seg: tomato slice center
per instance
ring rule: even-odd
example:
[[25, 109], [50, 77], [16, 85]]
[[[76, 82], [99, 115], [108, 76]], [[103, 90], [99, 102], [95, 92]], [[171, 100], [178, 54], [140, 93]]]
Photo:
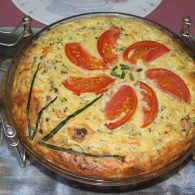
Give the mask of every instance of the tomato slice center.
[[89, 54], [86, 50], [84, 50], [80, 44], [76, 42], [72, 42], [74, 43], [67, 43], [65, 46], [65, 53], [68, 58], [71, 62], [77, 66], [78, 66], [84, 69], [91, 70], [100, 70], [105, 69], [107, 68], [107, 64], [101, 60], [98, 59]]
[[159, 57], [166, 53], [167, 53], [170, 51], [169, 48], [168, 48], [162, 44], [154, 41], [150, 41], [146, 40], [147, 41], [143, 41], [137, 42], [131, 45], [126, 49], [125, 50], [123, 54], [124, 60], [127, 61], [131, 64], [136, 64], [138, 59], [143, 59], [141, 60], [145, 63], [151, 62], [150, 61], [154, 60]]
[[98, 39], [98, 41], [97, 45], [98, 51], [100, 55], [104, 60], [106, 63], [111, 64], [115, 63], [117, 61], [118, 57], [114, 52], [114, 50], [116, 46], [117, 41], [121, 33], [121, 32], [120, 28], [116, 27], [113, 27], [111, 28], [103, 33], [102, 33]]
[[156, 68], [154, 69], [150, 69], [145, 72], [146, 77], [154, 81], [159, 89], [163, 92], [174, 98], [179, 101], [186, 103], [190, 103], [190, 93], [188, 88], [184, 81], [177, 75], [169, 70], [160, 68]]
[[126, 123], [131, 118], [135, 111], [137, 106], [137, 97], [134, 91], [131, 87], [127, 85], [124, 85], [119, 88], [119, 89], [107, 103], [104, 110], [106, 118], [109, 120], [117, 119], [118, 120], [114, 122], [110, 122], [107, 126], [108, 129], [115, 129], [120, 126]]

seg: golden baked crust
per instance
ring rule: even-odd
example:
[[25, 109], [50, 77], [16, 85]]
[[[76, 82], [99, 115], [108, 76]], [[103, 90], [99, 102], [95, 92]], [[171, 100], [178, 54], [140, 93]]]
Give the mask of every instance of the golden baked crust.
[[[77, 19], [55, 27], [51, 29], [35, 40], [25, 51], [18, 65], [14, 76], [11, 93], [13, 115], [21, 137], [26, 140], [35, 152], [44, 159], [53, 163], [68, 171], [85, 176], [92, 176], [100, 178], [123, 178], [151, 172], [153, 170], [166, 166], [186, 152], [192, 146], [195, 132], [194, 120], [195, 114], [195, 68], [193, 59], [170, 37], [156, 28], [145, 23], [139, 20], [106, 16], [108, 17], [97, 17]], [[118, 64], [127, 64], [122, 57], [123, 50], [133, 43], [144, 40], [149, 40], [156, 41], [165, 45], [170, 49], [169, 53], [152, 61], [149, 65], [144, 64], [141, 60], [137, 62], [137, 66], [141, 71], [132, 70], [134, 78], [133, 81], [126, 77], [122, 79], [116, 78], [110, 89], [102, 94], [97, 95], [93, 93], [84, 93], [80, 95], [76, 94], [64, 87], [63, 81], [71, 77], [91, 77], [101, 75], [110, 75], [114, 66], [110, 66], [105, 70], [88, 70], [78, 67], [69, 60], [65, 54], [64, 49], [64, 44], [72, 42], [79, 42], [94, 56], [100, 60], [100, 56], [97, 50], [97, 38], [104, 32], [115, 25], [122, 29], [122, 34], [117, 42], [117, 48], [115, 52], [119, 55]], [[138, 104], [135, 112], [132, 118], [122, 126], [114, 130], [110, 130], [105, 126], [106, 122], [104, 114], [104, 107], [112, 95], [112, 91], [116, 91], [119, 87], [124, 84], [132, 86], [134, 89], [138, 98]], [[144, 77], [144, 72], [152, 68], [163, 68], [172, 71], [185, 81], [190, 93], [190, 103], [183, 103], [161, 92], [153, 82]], [[158, 113], [156, 118], [150, 125], [145, 128], [140, 128], [143, 118], [140, 92], [135, 85], [137, 80], [141, 80], [149, 84], [156, 93], [158, 101]], [[82, 112], [73, 115], [71, 115], [79, 110]], [[54, 132], [52, 136], [48, 133]], [[184, 128], [183, 120], [186, 123]], [[78, 130], [81, 131], [77, 136]], [[89, 105], [94, 100], [93, 104]]]

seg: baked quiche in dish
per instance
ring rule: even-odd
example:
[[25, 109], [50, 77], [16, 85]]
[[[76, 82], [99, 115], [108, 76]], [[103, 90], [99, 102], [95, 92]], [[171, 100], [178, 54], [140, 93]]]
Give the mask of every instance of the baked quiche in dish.
[[64, 170], [78, 175], [103, 179], [124, 178], [145, 174], [167, 166], [181, 156], [193, 146], [195, 131], [195, 69], [194, 60], [172, 36], [147, 22], [138, 18], [124, 18], [116, 16], [92, 16], [73, 19], [56, 25], [40, 35], [25, 49], [16, 69], [12, 83], [11, 92], [12, 112], [18, 131], [19, 136], [28, 143], [29, 147], [46, 161], [54, 164]]

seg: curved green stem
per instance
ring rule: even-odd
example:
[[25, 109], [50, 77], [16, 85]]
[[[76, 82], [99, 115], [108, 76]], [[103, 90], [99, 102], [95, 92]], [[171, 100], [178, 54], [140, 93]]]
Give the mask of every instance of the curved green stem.
[[68, 121], [79, 114], [85, 110], [93, 104], [103, 96], [103, 94], [101, 95], [100, 96], [96, 98], [92, 101], [80, 109], [76, 111], [72, 114], [68, 116], [62, 121], [52, 130], [51, 129], [50, 133], [45, 136], [41, 139], [41, 142], [45, 142], [47, 141], [55, 135]]
[[44, 110], [45, 110], [53, 103], [54, 103], [57, 98], [57, 96], [47, 104], [39, 111], [36, 122], [35, 128], [33, 133], [31, 137], [29, 138], [32, 140], [33, 140], [38, 130], [38, 126], [42, 115]]
[[43, 146], [51, 149], [60, 151], [65, 152], [71, 154], [73, 154], [83, 156], [93, 157], [100, 158], [119, 158], [122, 156], [118, 155], [102, 154], [103, 155], [99, 154], [101, 155], [91, 154], [89, 153], [76, 151], [70, 148], [64, 148], [49, 144], [48, 144], [44, 142], [40, 141], [39, 144]]
[[32, 92], [35, 80], [37, 74], [41, 63], [39, 63], [35, 72], [32, 78], [32, 79], [31, 83], [28, 97], [26, 110], [27, 120], [28, 132], [30, 138], [31, 136], [32, 128], [30, 122], [31, 124], [30, 117], [30, 107], [32, 95]]

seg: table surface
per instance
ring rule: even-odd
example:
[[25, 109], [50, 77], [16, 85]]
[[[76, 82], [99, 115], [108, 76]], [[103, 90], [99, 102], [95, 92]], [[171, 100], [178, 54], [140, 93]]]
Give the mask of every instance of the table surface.
[[[195, 194], [195, 168], [190, 158], [182, 165], [163, 177], [156, 180], [137, 187], [133, 189], [131, 186], [119, 188], [99, 188], [81, 184], [67, 180], [53, 173], [41, 166], [31, 158], [28, 160], [27, 167], [23, 169], [19, 167], [16, 157], [12, 149], [8, 148], [5, 142], [2, 147], [0, 144], [0, 195], [16, 195], [20, 194], [29, 195], [34, 194], [38, 195], [51, 194], [81, 195], [104, 194], [121, 194], [125, 195], [134, 194], [183, 194]], [[145, 18], [152, 20], [161, 24], [178, 34], [179, 34], [184, 16], [190, 16], [195, 22], [195, 0], [162, 0], [162, 3], [150, 14]], [[24, 15], [21, 11], [17, 9], [11, 0], [0, 0], [0, 26], [16, 26]], [[32, 25], [34, 27], [43, 28], [45, 25], [33, 20]]]
[[[182, 20], [184, 16], [191, 16], [191, 18], [195, 20], [195, 0], [162, 0], [162, 3], [150, 14], [145, 18], [147, 18], [163, 25], [171, 30], [176, 33], [179, 33], [181, 28]], [[17, 25], [24, 15], [12, 2], [11, 0], [0, 0], [0, 26], [15, 26]], [[32, 26], [34, 27], [38, 27], [42, 28], [46, 26], [34, 20], [33, 21]]]

